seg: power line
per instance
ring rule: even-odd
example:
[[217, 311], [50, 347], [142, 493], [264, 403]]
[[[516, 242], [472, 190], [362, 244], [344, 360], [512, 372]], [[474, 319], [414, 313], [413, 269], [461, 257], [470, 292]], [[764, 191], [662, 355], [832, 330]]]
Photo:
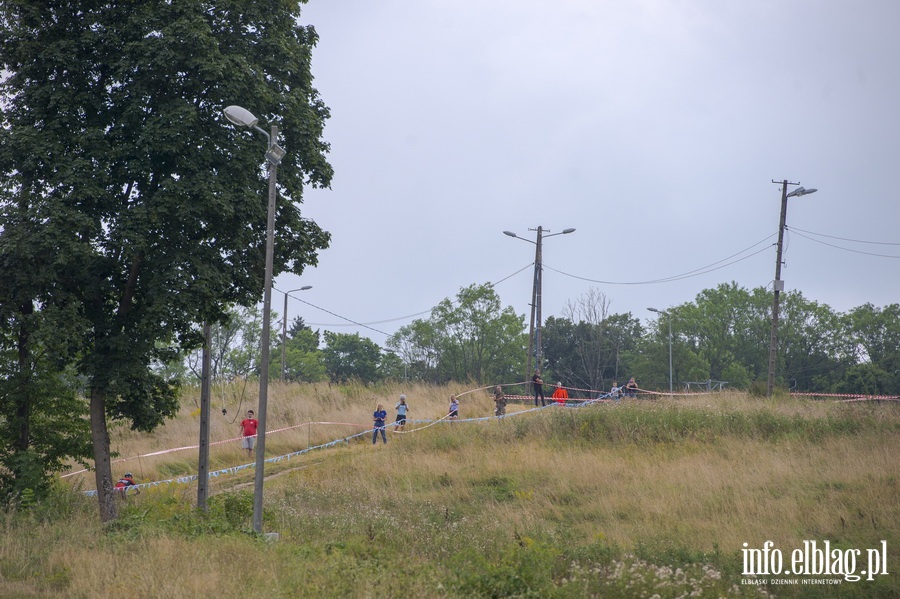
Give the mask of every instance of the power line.
[[[365, 324], [357, 322], [309, 302], [296, 297], [293, 298], [305, 304], [332, 315], [338, 318], [345, 320], [354, 325], [363, 327], [382, 334], [386, 336], [390, 336], [390, 334]], [[313, 325], [314, 326], [337, 326], [335, 325]], [[312, 323], [308, 323], [312, 325]]]
[[[353, 324], [337, 323], [305, 323], [309, 326], [317, 326], [338, 327], [358, 325], [370, 328], [368, 325], [372, 325], [388, 323], [400, 321], [431, 313], [432, 309], [425, 310], [420, 312], [404, 316], [366, 323], [358, 323], [348, 318], [335, 314], [317, 306], [311, 304], [303, 300], [299, 300], [310, 305], [347, 321]], [[495, 282], [490, 284], [494, 286], [507, 280], [512, 277], [533, 266], [533, 261], [513, 273]], [[292, 295], [291, 297], [298, 300], [300, 299]], [[378, 331], [386, 335], [390, 334]]]
[[[633, 285], [652, 284], [670, 282], [701, 275], [732, 265], [747, 259], [767, 250], [770, 246], [764, 247], [742, 258], [721, 264], [748, 251], [774, 237], [773, 233], [748, 247], [727, 257], [703, 267], [677, 275], [653, 280], [630, 282], [616, 282], [599, 280], [582, 277], [553, 268], [544, 263], [543, 266], [562, 275], [577, 279], [601, 284], [622, 285]], [[430, 313], [430, 309], [410, 315], [366, 323], [359, 323], [351, 319], [339, 315], [309, 303], [304, 300], [298, 300], [344, 320], [351, 324], [341, 323], [305, 323], [310, 326], [340, 327], [349, 326], [362, 326], [386, 335], [389, 335], [368, 325], [379, 324], [400, 321]], [[533, 261], [509, 275], [491, 284], [495, 286], [533, 266]]]
[[794, 227], [785, 227], [790, 230], [799, 231], [812, 235], [815, 235], [828, 238], [852, 242], [879, 245], [883, 245], [900, 246], [900, 243], [896, 242], [883, 242], [853, 239], [834, 236], [808, 231]]
[[891, 258], [896, 259], [900, 259], [900, 256], [894, 255], [886, 255], [852, 249], [836, 245], [819, 240], [813, 238], [798, 232], [795, 228], [791, 231], [801, 237], [817, 243], [845, 251], [855, 253], [879, 257]]
[[774, 233], [747, 248], [736, 253], [728, 257], [703, 267], [678, 275], [653, 280], [625, 282], [608, 281], [592, 279], [571, 274], [551, 267], [544, 264], [545, 267], [558, 273], [569, 277], [590, 282], [613, 285], [638, 285], [662, 283], [675, 281], [702, 275], [737, 263], [747, 259], [767, 250], [770, 246], [764, 247], [748, 255], [733, 261], [722, 264], [721, 263], [734, 257], [744, 253], [774, 236]]

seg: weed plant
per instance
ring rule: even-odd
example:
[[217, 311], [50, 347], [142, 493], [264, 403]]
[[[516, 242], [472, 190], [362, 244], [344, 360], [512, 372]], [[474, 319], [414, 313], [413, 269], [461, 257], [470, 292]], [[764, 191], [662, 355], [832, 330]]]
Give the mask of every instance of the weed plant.
[[[756, 399], [736, 393], [661, 401], [628, 401], [578, 408], [554, 408], [482, 421], [413, 425], [373, 447], [369, 436], [266, 466], [264, 531], [278, 533], [277, 542], [251, 532], [253, 469], [214, 479], [207, 513], [195, 509], [196, 485], [162, 485], [123, 500], [120, 519], [103, 527], [97, 520], [96, 503], [66, 481], [48, 501], [4, 513], [0, 569], [0, 597], [385, 597], [854, 597], [899, 597], [895, 550], [900, 540], [898, 469], [900, 414], [894, 405]], [[836, 586], [743, 585], [741, 547], [761, 547], [767, 539], [788, 552], [810, 538], [844, 548], [871, 548], [887, 541], [889, 575]], [[399, 388], [275, 387], [272, 428], [310, 420], [367, 424], [376, 400], [392, 408]], [[446, 413], [446, 398], [464, 388], [407, 388], [413, 418], [439, 418]], [[179, 417], [162, 437], [172, 448], [189, 444], [198, 430], [189, 396]], [[293, 452], [345, 429], [332, 426], [266, 442], [270, 451]], [[145, 475], [164, 477], [190, 469], [191, 459], [174, 452], [143, 461]], [[158, 437], [116, 431], [120, 454], [158, 451]], [[485, 391], [463, 396], [461, 418], [489, 415], [492, 403]], [[228, 466], [246, 462], [246, 454], [226, 446], [213, 452], [213, 460]]]

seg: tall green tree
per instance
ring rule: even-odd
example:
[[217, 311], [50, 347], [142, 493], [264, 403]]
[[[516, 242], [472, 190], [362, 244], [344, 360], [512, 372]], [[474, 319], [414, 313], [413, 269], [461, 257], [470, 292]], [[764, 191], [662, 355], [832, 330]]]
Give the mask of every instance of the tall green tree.
[[[303, 184], [328, 185], [332, 173], [321, 136], [328, 112], [312, 85], [310, 57], [317, 38], [312, 27], [298, 26], [300, 2], [149, 0], [145, 2], [62, 0], [19, 0], [0, 4], [0, 66], [3, 72], [0, 109], [0, 236], [7, 237], [14, 226], [26, 226], [33, 236], [11, 239], [7, 249], [19, 264], [40, 251], [41, 261], [18, 275], [29, 297], [15, 298], [7, 282], [0, 298], [12, 312], [73, 313], [62, 332], [67, 361], [87, 380], [94, 461], [101, 519], [105, 522], [118, 516], [112, 488], [107, 418], [126, 420], [134, 429], [150, 431], [175, 412], [175, 386], [149, 368], [154, 360], [169, 361], [167, 352], [196, 346], [200, 341], [195, 322], [222, 320], [227, 304], [252, 305], [261, 296], [264, 268], [267, 191], [263, 170], [264, 141], [251, 133], [234, 130], [221, 116], [224, 106], [239, 103], [267, 122], [280, 124], [287, 155], [280, 167], [275, 273], [288, 270], [299, 274], [327, 244], [330, 236], [300, 214]], [[35, 395], [18, 399], [34, 408]]]
[[354, 378], [364, 382], [373, 382], [380, 380], [379, 369], [379, 364], [381, 357], [381, 348], [368, 338], [361, 337], [358, 333], [353, 334], [335, 333], [325, 330], [324, 337], [326, 346], [322, 351], [325, 368], [331, 382], [344, 382]]
[[[210, 356], [211, 376], [213, 380], [229, 381], [239, 378], [250, 378], [259, 374], [259, 362], [262, 327], [262, 313], [256, 304], [247, 307], [237, 306], [228, 307], [224, 318], [218, 322], [211, 324], [210, 339]], [[189, 353], [186, 360], [187, 367], [197, 381], [201, 380], [202, 348], [197, 348]]]
[[805, 298], [800, 292], [793, 291], [784, 294], [778, 329], [776, 364], [777, 380], [783, 385], [798, 391], [828, 391], [857, 360], [853, 340], [846, 327], [846, 320], [830, 307]]
[[511, 307], [502, 307], [499, 297], [490, 284], [474, 285], [459, 290], [454, 302], [446, 298], [432, 309], [428, 321], [418, 320], [403, 328], [388, 339], [387, 346], [400, 352], [406, 362], [414, 367], [422, 366], [422, 378], [439, 384], [448, 381], [507, 382], [521, 377], [519, 371], [526, 342], [524, 331], [524, 316], [516, 314]]
[[609, 299], [601, 292], [591, 289], [573, 302], [567, 302], [563, 318], [549, 317], [542, 330], [542, 342], [544, 355], [547, 365], [545, 375], [568, 385], [599, 391], [608, 389], [612, 381], [627, 373], [634, 374], [631, 357], [636, 349], [642, 333], [640, 322], [629, 314], [609, 314]]
[[678, 331], [683, 340], [708, 368], [708, 372], [702, 373], [695, 370], [685, 380], [727, 380], [725, 373], [734, 371], [732, 364], [742, 363], [750, 370], [746, 377], [756, 378], [764, 377], [767, 370], [768, 342], [769, 337], [767, 297], [754, 295], [747, 290], [732, 282], [701, 291], [697, 296], [694, 303], [676, 307], [670, 311], [673, 315], [673, 331]]
[[323, 353], [319, 348], [321, 340], [319, 331], [314, 331], [306, 325], [300, 316], [293, 320], [288, 332], [285, 344], [285, 380], [300, 382], [318, 382], [326, 379], [326, 370]]
[[837, 392], [852, 393], [864, 393], [890, 395], [900, 394], [900, 304], [892, 304], [880, 309], [868, 303], [850, 311], [846, 316], [848, 335], [855, 357], [855, 366], [848, 370], [836, 388]]
[[[78, 393], [80, 386], [73, 367], [66, 368], [59, 358], [66, 354], [66, 348], [57, 344], [56, 326], [64, 326], [68, 315], [33, 312], [26, 314], [5, 309], [0, 301], [0, 440], [0, 501], [9, 502], [21, 498], [27, 490], [40, 500], [50, 491], [50, 474], [64, 470], [70, 457], [84, 464], [90, 453], [87, 403]], [[0, 261], [5, 257], [0, 249]]]

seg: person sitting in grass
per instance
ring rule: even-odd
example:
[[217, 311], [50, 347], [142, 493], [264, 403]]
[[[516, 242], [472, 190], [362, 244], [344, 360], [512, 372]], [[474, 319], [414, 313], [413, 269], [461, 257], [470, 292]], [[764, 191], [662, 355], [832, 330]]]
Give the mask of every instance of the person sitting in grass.
[[119, 479], [115, 485], [115, 489], [122, 497], [126, 496], [129, 488], [134, 487], [134, 492], [140, 494], [140, 489], [137, 488], [132, 473], [126, 472], [123, 477]]
[[569, 397], [567, 390], [562, 386], [561, 382], [558, 382], [556, 388], [552, 394], [552, 398], [560, 405], [565, 405], [566, 401]]

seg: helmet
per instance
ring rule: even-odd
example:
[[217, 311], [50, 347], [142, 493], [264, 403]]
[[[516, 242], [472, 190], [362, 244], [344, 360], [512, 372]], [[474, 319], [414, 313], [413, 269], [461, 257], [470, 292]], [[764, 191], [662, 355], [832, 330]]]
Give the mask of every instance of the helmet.
[[132, 473], [128, 472], [127, 471], [124, 475], [124, 478], [131, 478], [133, 477]]
[[405, 394], [401, 394], [400, 397], [401, 400], [405, 400], [406, 399], [406, 395]]

